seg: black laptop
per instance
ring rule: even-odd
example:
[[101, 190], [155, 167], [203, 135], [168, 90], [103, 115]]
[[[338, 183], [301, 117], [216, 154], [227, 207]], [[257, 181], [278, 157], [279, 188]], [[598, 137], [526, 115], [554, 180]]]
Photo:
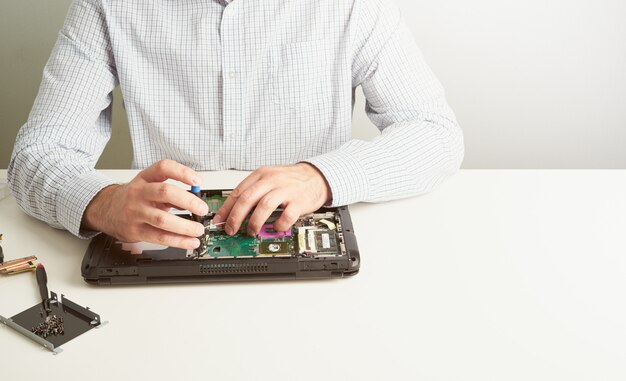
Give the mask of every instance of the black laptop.
[[[348, 207], [322, 208], [315, 212], [300, 217], [291, 229], [285, 232], [274, 231], [273, 223], [283, 211], [279, 208], [272, 214], [256, 237], [247, 236], [245, 220], [239, 231], [231, 237], [225, 233], [223, 224], [213, 224], [213, 218], [232, 190], [203, 190], [196, 193], [209, 205], [209, 213], [200, 220], [205, 226], [205, 234], [200, 238], [201, 246], [195, 250], [187, 250], [146, 243], [124, 243], [104, 234], [99, 235], [92, 240], [85, 254], [81, 268], [82, 275], [88, 283], [99, 285], [197, 282], [280, 279], [304, 279], [339, 278], [356, 274], [359, 270], [360, 258]], [[188, 211], [173, 211], [183, 218], [193, 218]]]

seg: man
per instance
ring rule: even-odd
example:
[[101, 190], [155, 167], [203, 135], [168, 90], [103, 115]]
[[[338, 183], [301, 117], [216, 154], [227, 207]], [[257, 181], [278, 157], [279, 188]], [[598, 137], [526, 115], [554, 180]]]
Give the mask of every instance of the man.
[[[208, 207], [186, 191], [161, 182], [171, 178], [190, 185], [201, 185], [197, 170], [241, 169], [254, 171], [234, 191], [218, 214], [217, 221], [225, 221], [228, 235], [238, 231], [249, 212], [248, 234], [255, 235], [275, 207], [285, 208], [274, 228], [286, 231], [299, 216], [325, 205], [343, 205], [360, 201], [380, 201], [426, 193], [459, 168], [463, 154], [462, 135], [440, 85], [424, 61], [396, 7], [385, 0], [75, 0], [44, 71], [41, 87], [27, 123], [20, 130], [9, 168], [10, 186], [21, 207], [29, 214], [85, 239], [103, 231], [124, 241], [149, 241], [188, 249], [198, 247], [202, 225], [167, 214], [171, 206], [206, 215]], [[134, 146], [134, 168], [147, 168], [128, 184], [116, 184], [93, 169], [111, 134], [111, 93], [117, 85], [121, 86]], [[368, 116], [383, 133], [371, 142], [351, 140], [351, 120], [355, 87], [363, 86]]]

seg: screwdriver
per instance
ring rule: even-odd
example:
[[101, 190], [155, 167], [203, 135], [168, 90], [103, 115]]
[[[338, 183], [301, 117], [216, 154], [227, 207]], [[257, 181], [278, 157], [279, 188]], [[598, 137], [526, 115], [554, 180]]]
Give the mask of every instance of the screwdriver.
[[36, 270], [36, 277], [40, 293], [42, 299], [42, 303], [46, 312], [50, 312], [49, 303], [49, 295], [47, 285], [47, 276], [45, 268], [42, 264], [38, 264]]
[[[200, 186], [192, 186], [191, 189], [191, 193], [198, 197], [199, 198], [201, 198], [201, 190]], [[192, 213], [192, 219], [196, 222], [201, 222], [201, 217], [197, 215]]]

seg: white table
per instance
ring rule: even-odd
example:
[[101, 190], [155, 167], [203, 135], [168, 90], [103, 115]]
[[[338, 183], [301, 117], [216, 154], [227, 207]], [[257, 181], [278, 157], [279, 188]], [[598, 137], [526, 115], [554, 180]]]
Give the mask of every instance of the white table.
[[[6, 327], [0, 328], [0, 372], [2, 380], [35, 379], [48, 375], [54, 378], [99, 380], [122, 379], [155, 379], [382, 380], [625, 380], [626, 372], [626, 171], [463, 170], [430, 195], [382, 204], [360, 204], [350, 207], [362, 257], [361, 272], [353, 278], [325, 281], [253, 282], [233, 284], [201, 284], [100, 288], [86, 285], [80, 275], [79, 265], [88, 243], [37, 221], [20, 212], [12, 196], [0, 202], [0, 233], [4, 233], [4, 251], [8, 258], [36, 254], [48, 270], [49, 288], [100, 314], [109, 324], [63, 345], [64, 352], [55, 356]], [[34, 275], [21, 275], [0, 278], [0, 315], [11, 316], [39, 302]], [[205, 183], [216, 188], [233, 187], [244, 173], [205, 173]], [[103, 171], [117, 180], [132, 179], [133, 171]]]

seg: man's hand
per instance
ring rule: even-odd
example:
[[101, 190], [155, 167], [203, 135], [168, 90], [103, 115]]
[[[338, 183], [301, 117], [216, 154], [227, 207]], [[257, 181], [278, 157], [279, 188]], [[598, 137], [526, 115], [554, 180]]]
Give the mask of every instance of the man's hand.
[[301, 215], [315, 211], [331, 199], [331, 191], [324, 177], [318, 169], [309, 163], [299, 163], [294, 165], [284, 166], [261, 167], [252, 173], [235, 188], [218, 212], [214, 220], [215, 224], [226, 221], [225, 232], [231, 236], [238, 231], [246, 216], [252, 212], [247, 224], [247, 235], [255, 236], [269, 217], [279, 206], [284, 208], [282, 214], [274, 224], [274, 230], [279, 231], [287, 231]]
[[173, 179], [191, 185], [200, 185], [201, 179], [194, 170], [170, 160], [162, 160], [141, 172], [128, 184], [114, 185], [105, 188], [97, 194], [87, 207], [83, 217], [82, 228], [106, 233], [124, 242], [133, 242], [144, 241], [186, 249], [196, 249], [200, 243], [197, 238], [205, 231], [202, 224], [167, 213], [171, 207], [192, 212], [198, 215], [205, 215], [209, 212], [207, 204], [192, 194], [174, 185], [163, 183], [166, 179]]

